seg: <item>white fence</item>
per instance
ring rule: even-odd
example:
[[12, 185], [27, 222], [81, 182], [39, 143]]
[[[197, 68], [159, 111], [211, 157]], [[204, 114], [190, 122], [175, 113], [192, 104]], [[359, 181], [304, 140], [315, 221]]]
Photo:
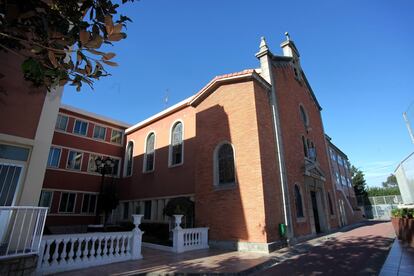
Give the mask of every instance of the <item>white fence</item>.
[[172, 231], [173, 233], [173, 245], [172, 247], [154, 244], [148, 243], [144, 243], [144, 246], [155, 249], [173, 252], [180, 253], [188, 251], [201, 249], [205, 249], [209, 248], [208, 243], [208, 232], [209, 228], [206, 227], [202, 228], [189, 228], [183, 229], [181, 226], [180, 227], [183, 215], [174, 215], [175, 227]]
[[42, 236], [48, 208], [40, 207], [8, 206], [0, 206], [0, 259], [38, 253], [40, 243]]
[[142, 258], [141, 251], [141, 242], [143, 233], [138, 227], [141, 221], [142, 215], [133, 215], [135, 228], [130, 232], [117, 232], [58, 235], [45, 236], [42, 240], [38, 259], [37, 272], [40, 274], [50, 274], [52, 273], [111, 263]]
[[187, 251], [209, 248], [208, 243], [208, 228], [190, 228], [186, 229], [173, 229], [173, 251], [179, 253]]

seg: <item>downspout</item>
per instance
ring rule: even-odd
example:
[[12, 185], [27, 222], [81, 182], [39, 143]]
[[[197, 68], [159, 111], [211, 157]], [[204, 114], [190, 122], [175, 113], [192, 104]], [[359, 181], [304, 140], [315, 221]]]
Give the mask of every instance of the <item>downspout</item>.
[[281, 187], [282, 191], [283, 210], [284, 216], [284, 222], [287, 228], [287, 242], [289, 246], [294, 233], [291, 224], [290, 205], [287, 181], [282, 145], [282, 141], [280, 125], [278, 114], [278, 109], [276, 96], [276, 92], [275, 81], [273, 75], [271, 58], [272, 54], [269, 50], [267, 46], [264, 38], [262, 37], [260, 45], [260, 51], [255, 56], [259, 58], [261, 65], [261, 73], [262, 77], [270, 83], [271, 87], [271, 91], [270, 96], [272, 112], [272, 119], [274, 128], [274, 132], [276, 156], [279, 166]]

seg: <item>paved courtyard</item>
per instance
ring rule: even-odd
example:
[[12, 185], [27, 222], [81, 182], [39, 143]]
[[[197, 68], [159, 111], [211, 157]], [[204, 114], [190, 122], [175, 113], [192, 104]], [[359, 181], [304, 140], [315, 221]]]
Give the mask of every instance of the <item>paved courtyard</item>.
[[328, 237], [325, 242], [321, 240], [316, 244], [308, 249], [301, 250], [299, 246], [298, 254], [282, 262], [277, 264], [265, 271], [260, 272], [260, 275], [333, 275], [378, 275], [387, 257], [390, 248], [395, 237], [394, 231], [390, 222], [370, 222], [366, 225], [343, 233], [340, 232]]
[[60, 274], [61, 275], [89, 275], [100, 276], [107, 275], [170, 274], [178, 273], [187, 274], [193, 273], [198, 274], [221, 274], [219, 273], [245, 275], [249, 274], [264, 275], [362, 275], [378, 275], [384, 263], [394, 238], [393, 230], [390, 222], [367, 222], [366, 224], [352, 230], [337, 232], [327, 236], [317, 238], [297, 245], [293, 247], [280, 250], [269, 255], [254, 253], [220, 251], [222, 250], [202, 250], [177, 254], [144, 248], [142, 260], [118, 263]]

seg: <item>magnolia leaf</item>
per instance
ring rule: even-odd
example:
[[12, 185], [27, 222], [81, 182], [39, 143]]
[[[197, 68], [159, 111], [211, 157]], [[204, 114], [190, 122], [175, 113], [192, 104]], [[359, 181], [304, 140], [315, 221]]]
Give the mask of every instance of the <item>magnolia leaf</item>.
[[102, 52], [92, 49], [85, 49], [88, 51], [96, 55], [102, 55], [100, 56], [106, 55], [104, 54], [106, 53]]
[[81, 63], [82, 59], [82, 56], [80, 51], [77, 51], [77, 64]]
[[81, 29], [79, 36], [81, 42], [84, 46], [89, 40], [90, 34], [88, 31], [82, 30]]
[[123, 39], [126, 38], [126, 34], [124, 33], [114, 33], [108, 36], [108, 38], [109, 41], [118, 41]]
[[107, 15], [106, 17], [105, 15], [105, 27], [108, 34], [112, 34], [114, 27], [112, 19], [112, 16], [111, 15]]
[[116, 54], [111, 52], [106, 53], [103, 57], [102, 56], [103, 60], [109, 60], [116, 56]]
[[58, 67], [58, 63], [55, 55], [53, 51], [49, 50], [48, 52], [48, 56], [50, 61], [55, 68]]
[[85, 70], [88, 76], [91, 72], [91, 68], [92, 69], [90, 65], [86, 65], [85, 68]]
[[101, 61], [108, 65], [113, 66], [117, 66], [119, 65], [115, 62], [110, 61], [106, 60], [103, 60]]
[[103, 42], [103, 38], [99, 35], [97, 35], [93, 40], [88, 42], [85, 46], [89, 48], [96, 48], [94, 49], [100, 48]]
[[118, 24], [116, 24], [113, 29], [113, 33], [120, 33], [122, 29], [122, 24], [120, 23]]

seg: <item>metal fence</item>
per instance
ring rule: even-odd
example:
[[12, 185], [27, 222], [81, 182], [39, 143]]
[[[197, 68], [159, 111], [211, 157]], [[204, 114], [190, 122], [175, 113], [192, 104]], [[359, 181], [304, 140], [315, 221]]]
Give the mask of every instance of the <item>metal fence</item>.
[[12, 206], [0, 206], [0, 259], [16, 256], [34, 254], [38, 253], [48, 209], [47, 207], [34, 207]]
[[364, 207], [365, 214], [367, 218], [371, 219], [386, 220], [390, 220], [391, 216], [391, 210], [397, 208], [398, 204], [402, 204], [402, 199], [400, 195], [396, 195], [392, 196], [383, 196], [369, 197], [367, 202], [365, 202]]

